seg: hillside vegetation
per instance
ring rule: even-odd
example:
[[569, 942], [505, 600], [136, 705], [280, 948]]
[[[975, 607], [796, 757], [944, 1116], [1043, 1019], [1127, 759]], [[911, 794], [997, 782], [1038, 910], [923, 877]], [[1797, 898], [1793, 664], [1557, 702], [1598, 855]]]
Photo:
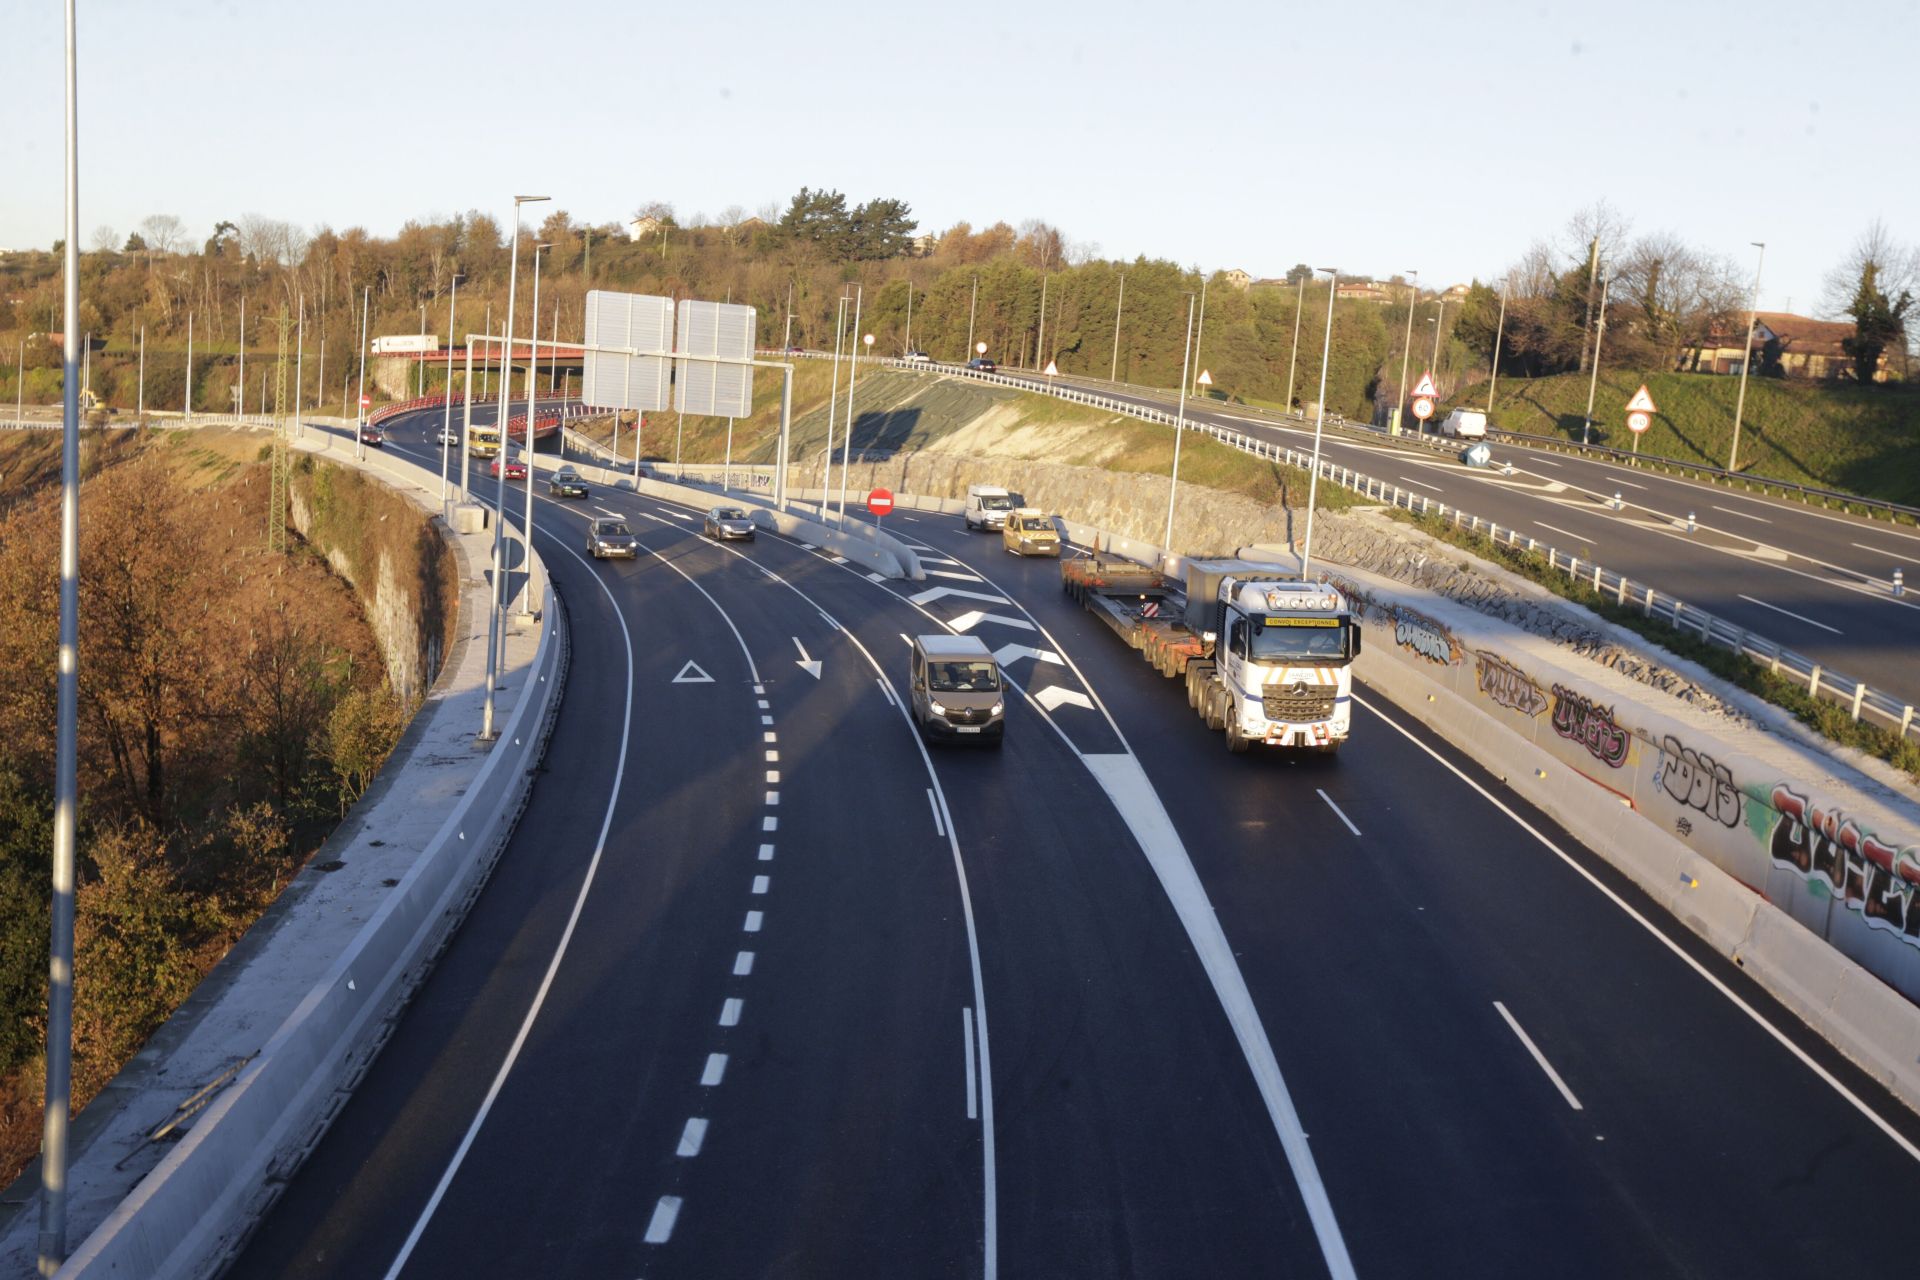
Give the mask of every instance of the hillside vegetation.
[[[1740, 447], [1740, 469], [1758, 475], [1908, 504], [1920, 504], [1920, 387], [1804, 383], [1756, 377], [1748, 381]], [[1631, 434], [1624, 425], [1624, 405], [1644, 380], [1659, 410], [1639, 444], [1640, 452], [1721, 468], [1728, 460], [1738, 382], [1734, 377], [1685, 373], [1603, 372], [1594, 399], [1594, 444], [1632, 450]], [[1534, 379], [1502, 377], [1496, 387], [1493, 425], [1502, 430], [1579, 440], [1588, 396], [1588, 378], [1576, 373]], [[1483, 380], [1440, 408], [1441, 416], [1455, 403], [1471, 408], [1484, 407], [1487, 387]]]

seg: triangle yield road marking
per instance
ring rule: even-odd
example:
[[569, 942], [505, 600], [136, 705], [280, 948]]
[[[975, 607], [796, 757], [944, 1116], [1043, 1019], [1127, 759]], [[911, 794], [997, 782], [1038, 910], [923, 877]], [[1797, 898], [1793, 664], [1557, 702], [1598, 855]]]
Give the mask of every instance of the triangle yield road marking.
[[978, 611], [969, 611], [950, 620], [948, 624], [956, 630], [966, 632], [983, 622], [990, 622], [1033, 631], [1033, 625], [1025, 620]]
[[1008, 603], [1003, 595], [986, 593], [951, 587], [936, 587], [908, 597], [911, 603], [925, 605], [940, 599], [950, 597], [983, 601], [996, 604]]
[[709, 675], [693, 661], [689, 660], [671, 682], [676, 684], [699, 683], [714, 683], [713, 678]]

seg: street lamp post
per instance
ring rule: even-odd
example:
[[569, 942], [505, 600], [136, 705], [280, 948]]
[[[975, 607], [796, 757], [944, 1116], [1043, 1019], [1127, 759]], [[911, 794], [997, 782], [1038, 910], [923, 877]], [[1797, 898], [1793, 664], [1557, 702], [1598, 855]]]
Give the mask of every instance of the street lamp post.
[[1125, 272], [1119, 275], [1119, 286], [1116, 304], [1116, 315], [1110, 375], [1110, 382], [1116, 382], [1124, 299]]
[[1444, 312], [1444, 298], [1437, 299], [1436, 312], [1434, 319], [1435, 326], [1432, 365], [1433, 375], [1437, 380], [1440, 374], [1440, 366], [1439, 362]]
[[1301, 558], [1301, 571], [1303, 576], [1308, 574], [1310, 567], [1311, 547], [1325, 410], [1325, 400], [1334, 305], [1337, 289], [1338, 268], [1317, 268], [1329, 274], [1329, 299], [1316, 411], [1313, 456], [1310, 471], [1306, 527]]
[[463, 382], [463, 428], [460, 441], [461, 467], [458, 490], [460, 500], [463, 504], [470, 500], [470, 457], [469, 448], [472, 430], [473, 397], [471, 391], [471, 376], [473, 368], [473, 353], [471, 335], [465, 341], [465, 372]]
[[183, 420], [191, 415], [191, 400], [193, 385], [193, 370], [192, 355], [194, 315], [190, 310], [187, 339], [185, 388], [183, 400]]
[[977, 310], [978, 280], [977, 274], [973, 279], [972, 286], [972, 299], [970, 303], [968, 337], [968, 349], [972, 350], [974, 346], [975, 317]]
[[1737, 461], [1744, 406], [1744, 398], [1751, 359], [1752, 345], [1757, 316], [1757, 299], [1764, 259], [1764, 242], [1750, 242], [1759, 252], [1753, 289], [1750, 297], [1749, 320], [1747, 329], [1728, 465], [1726, 469], [1730, 472], [1737, 471]]
[[[441, 498], [443, 517], [446, 512], [449, 484], [449, 470], [451, 443], [449, 439], [451, 423], [451, 366], [450, 361], [447, 365], [447, 377], [443, 403], [443, 429], [441, 439], [442, 464], [441, 471]], [[461, 276], [457, 273], [451, 277], [448, 338], [447, 347], [449, 353], [456, 334], [457, 304], [457, 290]]]
[[245, 305], [246, 301], [244, 294], [240, 300], [239, 349], [239, 359], [236, 410], [236, 416], [244, 414], [245, 368], [246, 342]]
[[363, 421], [365, 417], [365, 386], [366, 352], [370, 286], [364, 286], [363, 291], [363, 310], [361, 330], [358, 384], [356, 397], [355, 450], [356, 460], [364, 460], [365, 448], [363, 433]]
[[22, 338], [19, 347], [16, 380], [16, 425], [24, 424], [24, 358], [25, 342]]
[[505, 352], [498, 407], [497, 424], [500, 437], [500, 450], [496, 455], [496, 496], [491, 570], [492, 576], [486, 674], [487, 678], [480, 740], [491, 742], [496, 738], [493, 725], [500, 650], [502, 646], [501, 619], [504, 601], [503, 584], [503, 535], [507, 440], [506, 427], [510, 406], [510, 375], [513, 325], [517, 285], [517, 261], [520, 225], [519, 208], [523, 203], [547, 201], [546, 196], [515, 196], [510, 230], [511, 240], [509, 291], [504, 347]]
[[296, 363], [295, 395], [293, 417], [296, 439], [302, 435], [301, 419], [302, 415], [304, 344], [304, 296], [303, 292], [298, 296], [297, 311]]
[[1504, 329], [1504, 316], [1507, 302], [1508, 282], [1503, 279], [1500, 300], [1499, 316], [1496, 326], [1496, 338], [1491, 367], [1486, 412], [1489, 416], [1493, 409], [1495, 388], [1497, 383], [1498, 364]]
[[1194, 342], [1194, 321], [1195, 299], [1190, 293], [1178, 413], [1176, 422], [1167, 518], [1162, 547], [1163, 558], [1172, 554], [1173, 525], [1178, 481], [1178, 471], [1184, 427], [1184, 410], [1190, 379], [1190, 371]]
[[1406, 329], [1403, 350], [1403, 363], [1392, 421], [1392, 428], [1395, 433], [1399, 431], [1406, 405], [1405, 388], [1409, 368], [1412, 322], [1418, 299], [1418, 270], [1409, 270], [1411, 280]]
[[1582, 444], [1589, 444], [1593, 410], [1600, 360], [1601, 350], [1606, 324], [1606, 310], [1611, 277], [1602, 279], [1600, 303], [1595, 329], [1589, 396], [1583, 425]]
[[145, 336], [144, 325], [140, 325], [139, 334], [139, 354], [137, 404], [136, 421], [144, 424], [144, 354]]
[[908, 352], [913, 350], [911, 339], [911, 323], [912, 313], [913, 283], [910, 276], [907, 281], [907, 300], [905, 345]]
[[[1200, 352], [1204, 331], [1204, 320], [1208, 288], [1210, 284], [1210, 277], [1203, 277], [1202, 289], [1200, 295], [1198, 321], [1193, 342], [1193, 355], [1192, 364], [1197, 366], [1201, 363]], [[1196, 389], [1195, 394], [1200, 394]]]
[[536, 616], [540, 598], [535, 589], [533, 545], [534, 521], [534, 473], [537, 390], [539, 289], [542, 252], [551, 248], [552, 243], [537, 243], [533, 247], [533, 286], [530, 349], [526, 384], [527, 406], [525, 429], [525, 498], [523, 531], [525, 544], [526, 571], [522, 613], [527, 619]]
[[1305, 289], [1311, 274], [1301, 278], [1296, 308], [1296, 320], [1290, 353], [1289, 372], [1286, 412], [1292, 415], [1294, 400], [1294, 389], [1299, 337], [1304, 308]]
[[859, 336], [863, 301], [863, 287], [857, 285], [854, 306], [853, 326], [849, 333], [850, 348], [849, 389], [845, 422], [843, 428], [840, 487], [840, 498], [839, 520], [844, 525], [844, 502], [847, 484], [846, 471], [850, 456], [850, 444], [854, 421], [854, 408], [859, 352]]
[[[416, 362], [419, 372], [417, 383], [416, 398], [424, 398], [424, 391], [426, 364], [425, 359]], [[418, 333], [425, 334], [426, 312], [426, 307], [423, 302], [419, 309], [420, 317]]]
[[824, 520], [831, 488], [832, 449], [838, 401], [838, 378], [845, 328], [847, 299], [843, 293], [838, 300], [836, 320], [834, 353], [829, 402], [829, 418], [827, 434], [825, 462], [822, 474], [822, 490], [818, 512]]

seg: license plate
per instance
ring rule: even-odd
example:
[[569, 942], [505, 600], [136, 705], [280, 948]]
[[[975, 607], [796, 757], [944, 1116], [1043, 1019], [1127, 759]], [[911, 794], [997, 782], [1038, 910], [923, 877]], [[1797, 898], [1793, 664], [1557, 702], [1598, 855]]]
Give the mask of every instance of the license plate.
[[977, 733], [981, 732], [982, 726], [956, 726], [957, 732], [962, 733]]

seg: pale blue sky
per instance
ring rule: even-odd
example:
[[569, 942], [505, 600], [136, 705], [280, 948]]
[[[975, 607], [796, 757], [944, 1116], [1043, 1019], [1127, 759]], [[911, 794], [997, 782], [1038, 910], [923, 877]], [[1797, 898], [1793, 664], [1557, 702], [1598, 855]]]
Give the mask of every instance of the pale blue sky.
[[[479, 207], [503, 216], [515, 191], [547, 192], [578, 218], [604, 222], [660, 198], [684, 215], [783, 202], [803, 184], [907, 199], [926, 229], [1041, 217], [1107, 256], [1149, 255], [1270, 276], [1301, 260], [1382, 276], [1416, 267], [1428, 283], [1494, 277], [1536, 237], [1556, 236], [1572, 212], [1604, 195], [1644, 230], [1665, 229], [1751, 264], [1750, 240], [1768, 241], [1762, 308], [1812, 311], [1824, 274], [1876, 216], [1904, 243], [1920, 239], [1920, 168], [1912, 157], [1920, 0], [1709, 7], [1635, 0], [1607, 5], [1000, 2], [965, 5], [573, 1], [515, 7], [483, 0], [436, 4], [81, 0], [82, 240], [104, 223], [123, 236], [150, 212], [176, 213], [198, 237], [243, 212], [390, 234], [407, 218]], [[0, 246], [46, 246], [61, 233], [62, 6], [55, 0], [7, 5], [9, 99], [0, 128]]]

